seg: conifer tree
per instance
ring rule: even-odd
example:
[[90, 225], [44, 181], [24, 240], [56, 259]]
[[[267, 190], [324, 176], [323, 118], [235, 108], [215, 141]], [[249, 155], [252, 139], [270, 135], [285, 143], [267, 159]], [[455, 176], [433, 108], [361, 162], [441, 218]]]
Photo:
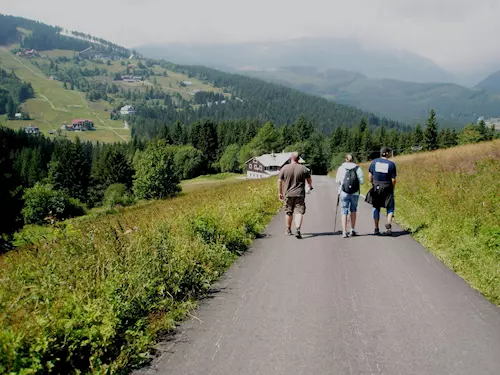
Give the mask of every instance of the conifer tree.
[[439, 148], [438, 139], [438, 124], [436, 120], [436, 114], [434, 110], [431, 110], [429, 117], [426, 123], [426, 128], [424, 134], [424, 148], [427, 150], [434, 150]]

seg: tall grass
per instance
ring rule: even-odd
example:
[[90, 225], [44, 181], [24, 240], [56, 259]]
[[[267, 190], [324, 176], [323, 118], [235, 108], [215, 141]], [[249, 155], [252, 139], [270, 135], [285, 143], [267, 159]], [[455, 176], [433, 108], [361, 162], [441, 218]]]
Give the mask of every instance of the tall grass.
[[[395, 194], [396, 200], [396, 219], [400, 224], [413, 232], [413, 236], [447, 265], [495, 304], [500, 304], [500, 141], [491, 142], [408, 156], [396, 157], [398, 172], [398, 180]], [[363, 190], [369, 188], [366, 183]], [[368, 166], [363, 166], [366, 171]]]
[[122, 373], [147, 359], [148, 353], [158, 333], [170, 330], [195, 304], [195, 299], [208, 290], [210, 286], [249, 245], [280, 207], [275, 195], [275, 181], [272, 179], [238, 183], [191, 193], [178, 198], [125, 209], [123, 213], [72, 222], [54, 233], [48, 240], [8, 254], [0, 259], [0, 374], [35, 374], [48, 373], [61, 374], [109, 374]]

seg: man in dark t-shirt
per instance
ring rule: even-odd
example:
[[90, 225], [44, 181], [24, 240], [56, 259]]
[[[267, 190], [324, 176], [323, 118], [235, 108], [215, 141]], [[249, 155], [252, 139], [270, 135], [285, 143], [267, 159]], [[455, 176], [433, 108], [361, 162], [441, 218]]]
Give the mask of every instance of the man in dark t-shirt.
[[395, 163], [390, 160], [391, 155], [391, 151], [388, 147], [381, 148], [381, 157], [373, 160], [369, 168], [369, 179], [373, 186], [372, 193], [373, 216], [375, 227], [374, 233], [377, 235], [380, 234], [379, 226], [380, 214], [380, 208], [383, 207], [387, 209], [387, 222], [386, 227], [388, 236], [392, 234], [392, 219], [395, 211], [394, 190], [396, 183], [397, 172]]
[[304, 166], [299, 163], [300, 158], [298, 152], [293, 152], [291, 158], [291, 163], [283, 167], [280, 171], [278, 178], [278, 189], [279, 199], [285, 202], [285, 206], [287, 233], [288, 235], [292, 235], [291, 226], [294, 212], [296, 211], [295, 217], [296, 233], [296, 237], [300, 239], [301, 235], [300, 231], [303, 219], [306, 209], [305, 203], [306, 187], [306, 181], [312, 191], [312, 182], [309, 170]]

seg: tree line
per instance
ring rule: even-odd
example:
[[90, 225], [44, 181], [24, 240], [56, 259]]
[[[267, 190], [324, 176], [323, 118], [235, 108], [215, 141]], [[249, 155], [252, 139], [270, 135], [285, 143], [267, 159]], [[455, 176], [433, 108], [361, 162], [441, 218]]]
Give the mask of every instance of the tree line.
[[24, 82], [16, 76], [14, 72], [10, 73], [0, 68], [0, 115], [7, 114], [8, 119], [14, 119], [15, 114], [17, 111], [20, 104], [29, 99], [34, 97], [34, 91], [31, 84]]
[[42, 135], [36, 136], [0, 127], [0, 198], [2, 209], [0, 230], [6, 243], [12, 233], [26, 224], [41, 224], [83, 214], [89, 208], [102, 206], [129, 205], [139, 199], [159, 199], [174, 196], [180, 191], [179, 182], [202, 175], [221, 172], [245, 172], [245, 162], [254, 156], [272, 152], [299, 151], [315, 174], [325, 174], [341, 165], [345, 152], [350, 152], [360, 162], [375, 158], [381, 146], [389, 146], [398, 154], [452, 147], [459, 144], [482, 142], [498, 137], [498, 133], [481, 122], [469, 125], [460, 131], [439, 128], [432, 110], [424, 128], [418, 126], [411, 131], [371, 126], [364, 117], [355, 127], [338, 126], [329, 134], [322, 131], [311, 121], [302, 115], [291, 124], [276, 125], [270, 121], [263, 123], [258, 119], [215, 122], [210, 119], [198, 120], [190, 124], [184, 124], [179, 121], [162, 127], [154, 139], [135, 137], [130, 142], [106, 144], [46, 138]]

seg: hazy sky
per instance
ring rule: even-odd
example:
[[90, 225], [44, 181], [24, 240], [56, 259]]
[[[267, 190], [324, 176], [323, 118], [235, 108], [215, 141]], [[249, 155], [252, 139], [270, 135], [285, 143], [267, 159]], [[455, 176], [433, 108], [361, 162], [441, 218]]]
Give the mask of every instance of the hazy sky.
[[51, 24], [96, 35], [128, 47], [134, 47], [143, 44], [169, 42], [215, 42], [280, 40], [305, 36], [320, 36], [357, 37], [365, 44], [375, 47], [388, 47], [403, 48], [430, 58], [444, 67], [453, 70], [477, 69], [494, 61], [500, 62], [500, 49], [496, 43], [500, 34], [500, 0], [282, 0], [220, 0], [216, 1], [198, 0], [87, 0], [83, 1], [65, 0], [2, 0], [0, 12], [39, 20]]

